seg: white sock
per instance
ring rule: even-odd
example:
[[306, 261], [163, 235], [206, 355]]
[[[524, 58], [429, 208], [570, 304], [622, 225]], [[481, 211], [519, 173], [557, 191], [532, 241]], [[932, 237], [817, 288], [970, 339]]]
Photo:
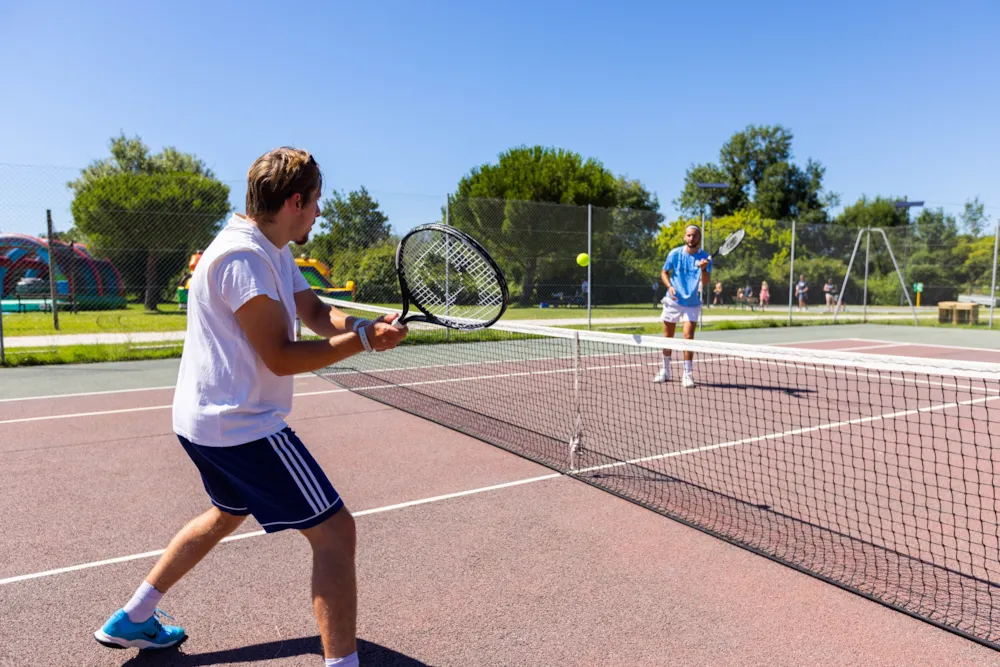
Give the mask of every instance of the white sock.
[[690, 360], [685, 360], [684, 363], [684, 367], [685, 373], [690, 374], [691, 374], [692, 370], [692, 361]]
[[671, 356], [663, 356], [663, 370], [669, 372], [669, 368], [671, 361]]
[[159, 591], [145, 581], [144, 580], [133, 596], [123, 608], [130, 620], [134, 623], [143, 623], [151, 617], [163, 596]]
[[357, 651], [348, 656], [339, 658], [325, 658], [325, 667], [360, 667]]

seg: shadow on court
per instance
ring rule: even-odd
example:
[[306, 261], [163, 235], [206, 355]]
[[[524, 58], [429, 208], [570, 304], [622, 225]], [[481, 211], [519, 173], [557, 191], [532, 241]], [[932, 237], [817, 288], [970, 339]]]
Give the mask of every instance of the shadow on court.
[[796, 387], [765, 385], [760, 385], [736, 383], [716, 383], [700, 382], [697, 386], [710, 387], [724, 389], [734, 389], [743, 391], [750, 390], [757, 390], [783, 393], [790, 396], [798, 398], [817, 393], [816, 389]]
[[[122, 667], [194, 667], [251, 663], [303, 655], [315, 655], [317, 664], [323, 654], [320, 638], [316, 635], [280, 641], [262, 643], [233, 649], [195, 654], [184, 653], [180, 650], [171, 650], [142, 652], [123, 663]], [[431, 667], [425, 663], [380, 645], [359, 639], [358, 644], [359, 661], [364, 665], [376, 667]]]

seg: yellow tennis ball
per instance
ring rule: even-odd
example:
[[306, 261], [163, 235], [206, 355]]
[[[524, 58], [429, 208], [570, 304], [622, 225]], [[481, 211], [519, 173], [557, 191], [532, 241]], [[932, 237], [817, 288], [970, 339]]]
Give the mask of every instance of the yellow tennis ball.
[[588, 266], [590, 259], [587, 253], [580, 253], [577, 257], [577, 263], [581, 266]]

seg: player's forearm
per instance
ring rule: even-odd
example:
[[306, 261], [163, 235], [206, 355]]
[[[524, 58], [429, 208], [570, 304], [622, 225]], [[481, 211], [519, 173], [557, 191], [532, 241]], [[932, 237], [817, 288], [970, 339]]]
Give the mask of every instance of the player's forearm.
[[669, 274], [665, 271], [661, 271], [661, 281], [665, 286], [669, 288], [670, 286], [670, 281]]
[[353, 324], [356, 318], [352, 316], [348, 316], [342, 311], [329, 305], [323, 304], [319, 312], [314, 314], [310, 322], [306, 322], [306, 326], [312, 331], [323, 338], [332, 338], [338, 335], [353, 331]]
[[314, 371], [346, 359], [365, 350], [358, 333], [350, 332], [336, 335], [324, 340], [288, 341], [279, 349], [278, 353], [268, 366], [276, 375], [285, 376]]

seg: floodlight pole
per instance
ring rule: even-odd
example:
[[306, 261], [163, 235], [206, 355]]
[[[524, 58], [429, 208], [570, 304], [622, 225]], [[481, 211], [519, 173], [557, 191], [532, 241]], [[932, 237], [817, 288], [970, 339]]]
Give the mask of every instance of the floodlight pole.
[[[904, 196], [904, 198], [895, 202], [894, 205], [896, 209], [903, 209], [906, 213], [907, 220], [905, 228], [906, 230], [906, 236], [904, 239], [904, 264], [902, 273], [904, 277], [903, 282], [905, 290], [905, 281], [909, 278], [908, 273], [908, 246], [909, 236], [911, 232], [909, 225], [909, 217], [908, 212], [910, 208], [923, 207], [924, 201], [916, 201], [912, 202], [908, 201], [908, 196]], [[903, 299], [901, 299], [901, 306]]]

